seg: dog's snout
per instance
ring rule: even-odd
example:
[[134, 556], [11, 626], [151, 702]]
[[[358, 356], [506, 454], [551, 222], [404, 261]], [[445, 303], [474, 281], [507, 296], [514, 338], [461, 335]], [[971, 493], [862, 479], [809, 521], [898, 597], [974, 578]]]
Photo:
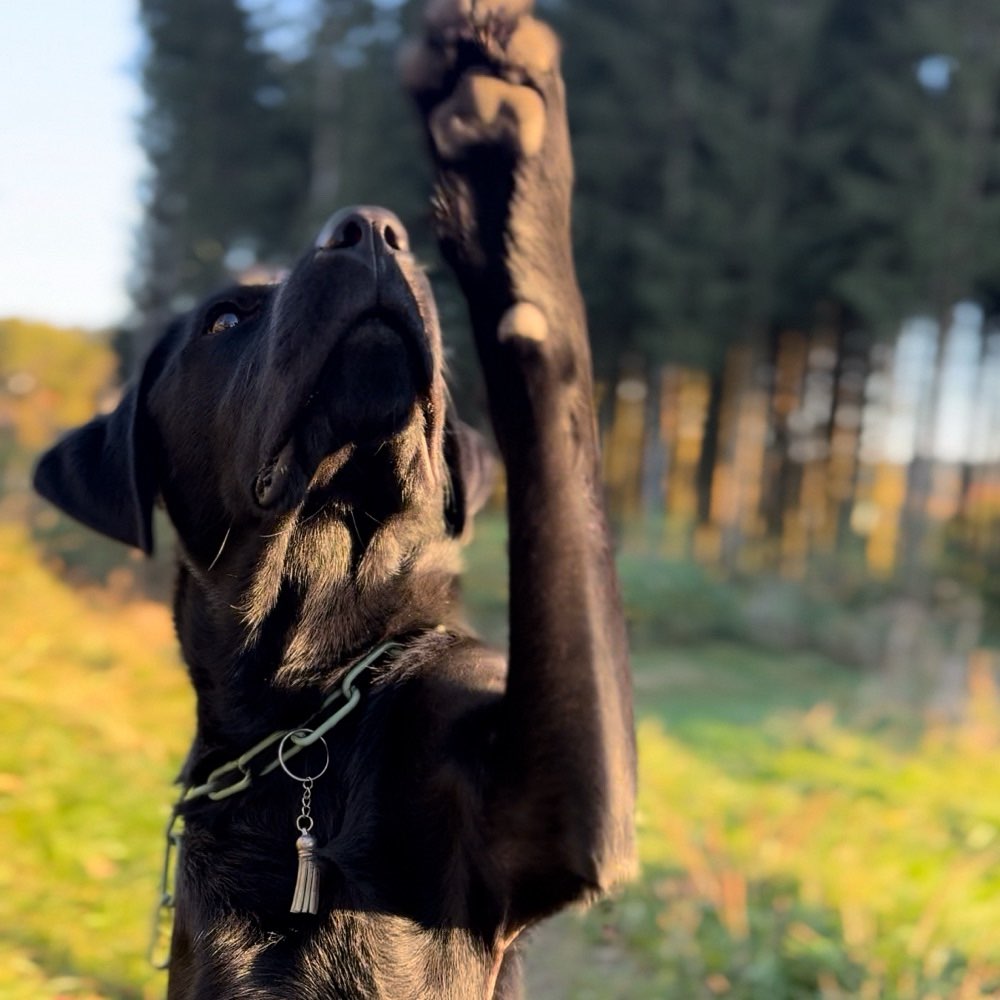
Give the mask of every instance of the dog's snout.
[[316, 240], [317, 249], [340, 251], [359, 254], [369, 257], [381, 254], [405, 253], [409, 251], [409, 237], [401, 221], [393, 212], [379, 206], [353, 206], [338, 211], [326, 223]]

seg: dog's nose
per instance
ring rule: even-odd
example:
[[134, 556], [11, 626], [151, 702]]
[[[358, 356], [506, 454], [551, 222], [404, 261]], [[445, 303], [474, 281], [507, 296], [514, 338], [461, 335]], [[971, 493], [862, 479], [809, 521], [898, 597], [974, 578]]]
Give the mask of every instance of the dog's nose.
[[353, 206], [339, 210], [329, 219], [320, 232], [315, 244], [318, 249], [345, 251], [362, 255], [368, 258], [380, 254], [405, 253], [409, 251], [409, 239], [405, 228], [397, 216], [389, 210], [376, 206]]

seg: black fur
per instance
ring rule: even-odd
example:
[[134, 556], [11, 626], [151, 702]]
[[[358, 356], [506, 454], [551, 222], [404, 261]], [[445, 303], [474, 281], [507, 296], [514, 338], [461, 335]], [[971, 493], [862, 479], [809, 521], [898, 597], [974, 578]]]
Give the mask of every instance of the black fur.
[[[631, 871], [634, 752], [625, 638], [601, 500], [586, 329], [569, 248], [570, 156], [555, 52], [523, 63], [506, 56], [530, 18], [470, 13], [447, 0], [433, 4], [407, 80], [428, 122], [469, 72], [530, 89], [544, 100], [545, 146], [533, 150], [519, 93], [499, 129], [477, 119], [467, 145], [444, 147], [429, 127], [439, 178], [436, 206], [442, 246], [467, 295], [507, 478], [510, 531], [510, 633], [508, 658], [482, 645], [466, 626], [456, 597], [459, 545], [488, 490], [490, 460], [479, 437], [448, 412], [437, 320], [428, 284], [408, 253], [400, 221], [380, 208], [339, 212], [281, 285], [233, 288], [171, 325], [118, 409], [68, 436], [40, 460], [36, 480], [40, 492], [94, 529], [149, 552], [152, 504], [162, 499], [178, 537], [177, 631], [197, 696], [197, 731], [182, 779], [193, 785], [273, 731], [295, 727], [312, 714], [354, 659], [390, 638], [400, 644], [365, 679], [361, 706], [327, 737], [332, 765], [315, 787], [313, 809], [321, 859], [321, 906], [317, 917], [288, 913], [296, 873], [295, 824], [302, 789], [278, 770], [223, 803], [198, 798], [186, 807], [168, 995], [172, 998], [511, 998], [521, 995], [515, 939], [532, 924], [570, 902], [591, 897]], [[545, 322], [529, 330], [509, 322], [511, 306], [528, 303]]]

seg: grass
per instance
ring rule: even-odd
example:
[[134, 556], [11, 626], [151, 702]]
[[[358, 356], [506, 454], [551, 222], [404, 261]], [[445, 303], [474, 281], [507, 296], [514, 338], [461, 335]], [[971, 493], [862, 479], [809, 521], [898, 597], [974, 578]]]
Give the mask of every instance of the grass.
[[162, 986], [148, 970], [144, 957], [158, 857], [172, 782], [192, 728], [192, 701], [177, 661], [168, 613], [162, 607], [139, 603], [119, 604], [98, 593], [77, 593], [65, 587], [39, 565], [20, 531], [0, 524], [0, 725], [5, 737], [0, 748], [0, 995], [11, 1000], [50, 997], [133, 997], [162, 995]]
[[[1000, 994], [1000, 724], [986, 698], [975, 723], [959, 729], [874, 726], [862, 709], [871, 690], [863, 675], [810, 652], [767, 653], [731, 643], [700, 641], [690, 645], [642, 646], [635, 655], [642, 789], [639, 822], [644, 874], [634, 886], [585, 914], [570, 913], [537, 930], [528, 965], [533, 997], [581, 1000], [694, 1000], [717, 997], [757, 1000], [855, 997], [894, 1000], [953, 1000]], [[120, 601], [101, 591], [71, 590], [43, 567], [20, 528], [0, 523], [0, 726], [6, 736], [0, 749], [0, 996], [8, 999], [161, 997], [165, 981], [144, 959], [168, 802], [192, 724], [192, 705], [165, 609], [148, 603]], [[471, 554], [469, 593], [488, 632], [503, 634], [502, 536], [487, 522]], [[638, 572], [628, 580], [630, 607], [643, 607]]]

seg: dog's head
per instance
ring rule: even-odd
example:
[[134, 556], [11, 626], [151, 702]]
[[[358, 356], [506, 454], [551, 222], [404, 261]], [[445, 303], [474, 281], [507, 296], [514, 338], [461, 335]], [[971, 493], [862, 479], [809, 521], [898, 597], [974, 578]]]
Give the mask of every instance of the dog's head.
[[126, 391], [118, 407], [66, 436], [40, 459], [34, 481], [39, 492], [88, 527], [148, 552], [152, 549], [151, 511], [158, 496], [163, 500], [192, 568], [205, 570], [216, 559], [229, 534], [267, 536], [273, 532], [314, 531], [330, 520], [346, 526], [354, 548], [363, 547], [379, 527], [408, 510], [427, 529], [458, 536], [488, 487], [487, 465], [478, 436], [447, 414], [439, 325], [429, 284], [409, 252], [406, 231], [396, 217], [382, 208], [358, 207], [340, 211], [326, 224], [313, 246], [280, 284], [233, 287], [176, 320], [153, 348], [138, 379]]

